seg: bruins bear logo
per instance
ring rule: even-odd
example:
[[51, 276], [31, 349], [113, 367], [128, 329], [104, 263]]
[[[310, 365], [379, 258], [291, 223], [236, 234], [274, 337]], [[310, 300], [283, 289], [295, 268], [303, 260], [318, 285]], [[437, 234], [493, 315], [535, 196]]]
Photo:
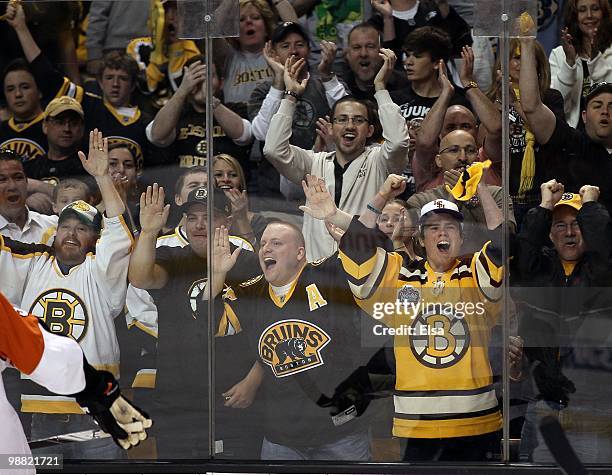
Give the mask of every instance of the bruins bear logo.
[[258, 346], [261, 360], [271, 368], [275, 376], [279, 378], [288, 376], [320, 366], [324, 364], [322, 350], [331, 340], [330, 336], [320, 327], [310, 322], [296, 319], [278, 321], [272, 324], [261, 333]]
[[300, 358], [305, 358], [304, 352], [306, 348], [306, 344], [303, 338], [290, 338], [290, 339], [283, 341], [276, 346], [275, 351], [277, 357], [280, 364], [284, 363], [287, 358], [291, 358], [293, 360]]

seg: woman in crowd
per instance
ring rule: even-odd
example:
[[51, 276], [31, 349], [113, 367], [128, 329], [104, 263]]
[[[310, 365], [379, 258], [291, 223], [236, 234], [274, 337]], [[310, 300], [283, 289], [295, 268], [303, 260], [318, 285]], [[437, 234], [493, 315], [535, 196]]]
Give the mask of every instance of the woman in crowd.
[[[544, 169], [545, 158], [541, 152], [537, 152], [535, 139], [521, 106], [519, 90], [519, 76], [521, 61], [521, 52], [519, 39], [511, 39], [509, 48], [510, 60], [509, 76], [510, 82], [510, 95], [511, 99], [510, 110], [510, 194], [512, 199], [516, 221], [519, 227], [523, 216], [529, 209], [537, 205], [539, 201], [539, 188], [537, 184], [541, 182]], [[561, 120], [565, 120], [563, 105], [563, 99], [560, 92], [551, 88], [551, 73], [544, 49], [540, 43], [536, 41], [535, 46], [539, 89], [542, 100]], [[500, 69], [500, 59], [498, 57], [494, 72], [497, 78], [492, 87], [487, 94], [490, 99], [496, 102], [501, 110], [502, 81]]]
[[240, 115], [246, 117], [246, 105], [257, 84], [264, 81], [272, 81], [272, 73], [262, 53], [266, 42], [271, 36], [276, 26], [278, 18], [284, 21], [298, 21], [295, 12], [287, 0], [281, 0], [274, 3], [276, 11], [274, 11], [266, 0], [240, 0], [240, 34], [238, 38], [229, 38], [227, 42], [221, 41], [216, 44], [215, 54], [225, 61], [225, 81], [223, 91], [225, 104]]
[[608, 0], [567, 0], [565, 5], [564, 26], [561, 37], [561, 45], [552, 50], [549, 58], [552, 77], [552, 87], [560, 91], [565, 102], [565, 113], [568, 123], [573, 127], [584, 127], [580, 112], [584, 109], [584, 98], [592, 84], [612, 81], [612, 35], [611, 12]]
[[246, 191], [246, 182], [244, 172], [239, 162], [233, 156], [226, 154], [219, 154], [214, 157], [213, 164], [213, 171], [216, 186], [224, 191], [232, 203], [232, 234], [240, 236], [254, 244], [256, 240], [259, 241], [263, 232], [269, 221], [265, 217], [258, 213], [254, 213], [248, 210], [248, 203]]

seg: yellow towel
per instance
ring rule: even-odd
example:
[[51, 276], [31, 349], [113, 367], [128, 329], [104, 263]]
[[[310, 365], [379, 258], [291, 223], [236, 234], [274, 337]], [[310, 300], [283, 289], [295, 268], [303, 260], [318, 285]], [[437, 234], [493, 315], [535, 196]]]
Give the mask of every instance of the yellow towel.
[[485, 169], [489, 168], [491, 165], [491, 160], [487, 160], [484, 162], [475, 162], [464, 170], [456, 184], [452, 189], [446, 184], [446, 188], [456, 200], [463, 201], [467, 201], [473, 197], [476, 193], [478, 184], [479, 184]]

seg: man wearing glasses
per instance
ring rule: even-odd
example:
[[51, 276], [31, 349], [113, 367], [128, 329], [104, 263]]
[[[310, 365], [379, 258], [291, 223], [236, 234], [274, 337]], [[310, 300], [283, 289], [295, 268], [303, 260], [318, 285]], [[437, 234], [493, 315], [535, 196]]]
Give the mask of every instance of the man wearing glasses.
[[[365, 103], [350, 96], [342, 97], [332, 108], [332, 130], [336, 151], [316, 153], [289, 144], [296, 101], [305, 90], [308, 79], [299, 80], [300, 73], [306, 64], [304, 58], [297, 61], [290, 58], [285, 66], [285, 95], [278, 112], [272, 119], [264, 147], [264, 155], [276, 167], [280, 174], [299, 185], [307, 173], [323, 178], [338, 207], [351, 214], [356, 214], [366, 205], [369, 198], [376, 193], [389, 173], [400, 173], [407, 165], [409, 138], [406, 123], [399, 111], [399, 107], [393, 103], [386, 88], [386, 82], [392, 73], [396, 58], [392, 51], [381, 48], [380, 53], [383, 63], [374, 80], [379, 117], [385, 139], [381, 145], [367, 145], [374, 132], [376, 121], [374, 112]], [[324, 223], [305, 215], [303, 229], [306, 240], [307, 260], [311, 261], [330, 256], [337, 248], [337, 244], [327, 231]]]
[[522, 39], [521, 44], [520, 94], [522, 107], [529, 122], [537, 142], [543, 146], [555, 160], [551, 160], [546, 168], [547, 178], [554, 177], [561, 182], [569, 189], [578, 189], [585, 184], [596, 186], [601, 190], [601, 201], [608, 209], [612, 209], [612, 140], [612, 83], [601, 83], [593, 85], [585, 99], [585, 110], [581, 112], [586, 130], [576, 130], [555, 116], [549, 108], [542, 103], [538, 90], [534, 48], [533, 41]]
[[[456, 184], [464, 170], [477, 160], [479, 150], [472, 134], [463, 130], [456, 130], [446, 135], [440, 142], [439, 151], [435, 158], [436, 165], [442, 170], [444, 177], [444, 183], [436, 187], [413, 195], [407, 201], [409, 208], [421, 209], [425, 204], [437, 199], [443, 199], [455, 203], [464, 217], [464, 238], [462, 250], [465, 253], [474, 252], [481, 248], [485, 241], [488, 233], [484, 232], [486, 226], [485, 217], [479, 194], [466, 201], [460, 201], [455, 199], [448, 190], [446, 186], [452, 187]], [[492, 196], [498, 208], [502, 209], [502, 189], [498, 186], [489, 185], [485, 188]], [[513, 227], [517, 226], [510, 206], [510, 219]]]

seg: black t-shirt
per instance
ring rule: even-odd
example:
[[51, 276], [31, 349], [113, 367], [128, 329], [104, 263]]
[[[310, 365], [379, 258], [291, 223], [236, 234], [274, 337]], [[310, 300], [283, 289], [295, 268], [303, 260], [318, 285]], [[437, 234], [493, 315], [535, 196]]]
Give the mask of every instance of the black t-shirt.
[[[415, 93], [411, 87], [409, 87], [401, 91], [390, 92], [393, 101], [400, 106], [400, 112], [407, 121], [417, 118], [424, 118], [433, 106], [438, 97], [423, 97]], [[468, 99], [460, 92], [456, 92], [453, 96], [449, 105], [462, 105], [471, 110], [472, 108]]]
[[[207, 144], [205, 121], [206, 113], [196, 111], [191, 104], [186, 104], [177, 124], [175, 140], [171, 146], [163, 150], [165, 161], [163, 165], [163, 175], [160, 179], [169, 189], [173, 190], [175, 181], [185, 168], [190, 168], [196, 166], [206, 166]], [[222, 127], [213, 119], [213, 149], [215, 155], [224, 153], [232, 156], [238, 160], [241, 164], [246, 165], [248, 159], [249, 147], [236, 145], [226, 134]]]
[[30, 122], [18, 122], [12, 118], [0, 124], [0, 148], [9, 148], [28, 160], [40, 157], [46, 154], [48, 145], [46, 136], [42, 130], [43, 112]]
[[91, 187], [91, 181], [90, 176], [84, 169], [76, 151], [66, 158], [58, 161], [50, 160], [46, 154], [34, 159], [24, 162], [24, 168], [28, 178], [46, 181], [52, 184], [57, 184], [61, 179], [68, 178], [77, 178], [87, 182]]
[[[159, 458], [206, 457], [208, 449], [208, 398], [209, 394], [208, 351], [208, 322], [206, 317], [197, 316], [196, 312], [201, 293], [207, 281], [207, 261], [195, 254], [190, 245], [183, 248], [161, 246], [156, 251], [156, 263], [165, 269], [169, 277], [167, 285], [163, 288], [150, 291], [158, 310], [158, 336], [157, 369], [154, 410], [150, 411], [155, 420], [158, 443], [158, 454]], [[247, 352], [240, 336], [216, 340], [217, 363], [215, 400], [217, 423], [216, 440], [231, 431], [236, 432], [236, 424], [229, 423], [239, 415], [244, 419], [250, 415], [249, 411], [232, 412], [224, 408], [221, 394], [245, 376], [256, 359]], [[254, 253], [242, 250], [237, 263], [228, 276], [228, 283], [237, 283], [261, 271]], [[223, 357], [231, 353], [232, 359]]]
[[580, 187], [587, 184], [600, 187], [599, 202], [605, 205], [609, 211], [612, 210], [612, 159], [612, 151], [608, 151], [603, 144], [594, 142], [585, 132], [574, 129], [557, 116], [555, 129], [547, 144], [540, 149], [550, 157], [545, 167], [545, 180], [556, 179], [565, 185], [565, 190], [575, 193], [579, 191]]

